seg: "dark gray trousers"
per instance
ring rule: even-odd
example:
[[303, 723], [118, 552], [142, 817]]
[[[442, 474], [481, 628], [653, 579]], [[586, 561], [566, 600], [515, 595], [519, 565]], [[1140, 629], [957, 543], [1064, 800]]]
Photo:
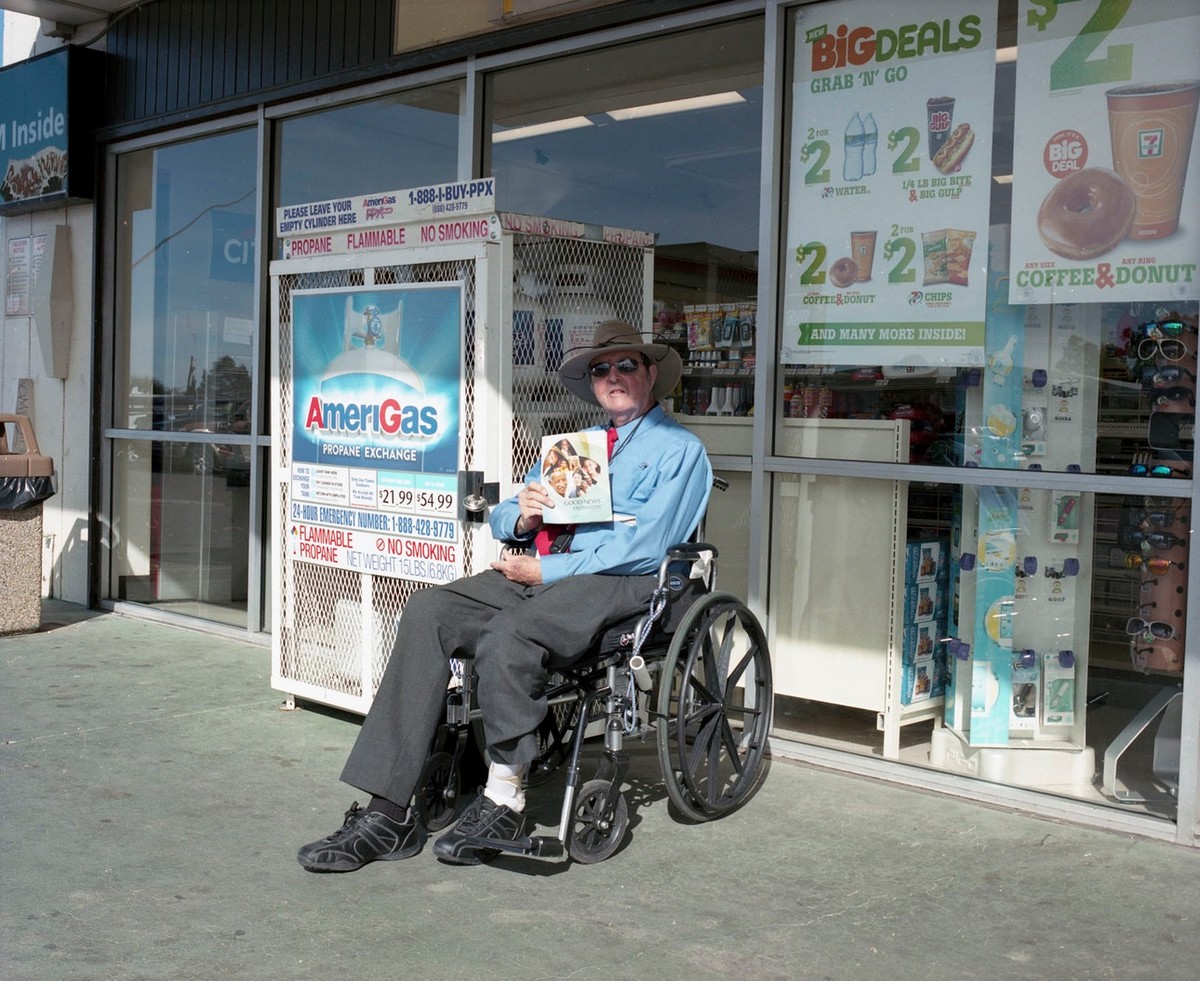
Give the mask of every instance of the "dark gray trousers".
[[451, 583], [415, 592], [407, 602], [399, 623], [394, 648], [371, 708], [340, 777], [352, 786], [399, 804], [409, 803], [439, 722], [444, 718], [450, 658], [473, 658], [478, 680], [477, 695], [488, 748], [494, 759], [512, 765], [529, 763], [537, 753], [536, 729], [546, 714], [545, 680], [549, 671], [569, 664], [588, 653], [608, 626], [646, 610], [657, 579], [653, 576], [583, 575], [532, 587], [515, 584], [496, 571], [490, 570]]

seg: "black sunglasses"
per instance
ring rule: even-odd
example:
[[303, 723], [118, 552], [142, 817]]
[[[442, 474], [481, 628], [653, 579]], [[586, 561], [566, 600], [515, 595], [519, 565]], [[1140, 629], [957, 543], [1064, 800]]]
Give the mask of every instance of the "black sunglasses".
[[1129, 512], [1130, 522], [1135, 525], [1148, 524], [1154, 528], [1162, 529], [1167, 528], [1176, 522], [1184, 520], [1178, 513], [1168, 510], [1133, 510]]
[[1197, 376], [1189, 370], [1183, 367], [1175, 365], [1169, 366], [1160, 366], [1149, 364], [1140, 367], [1140, 379], [1143, 384], [1149, 384], [1156, 388], [1172, 385], [1187, 380], [1197, 382]]
[[593, 378], [603, 378], [608, 376], [611, 368], [615, 367], [620, 374], [627, 375], [635, 373], [642, 366], [642, 362], [629, 358], [622, 358], [614, 362], [598, 362], [590, 365], [588, 371]]
[[1123, 528], [1119, 536], [1123, 546], [1130, 548], [1140, 546], [1144, 549], [1155, 548], [1169, 548], [1187, 546], [1187, 540], [1164, 531], [1146, 531], [1136, 528]]

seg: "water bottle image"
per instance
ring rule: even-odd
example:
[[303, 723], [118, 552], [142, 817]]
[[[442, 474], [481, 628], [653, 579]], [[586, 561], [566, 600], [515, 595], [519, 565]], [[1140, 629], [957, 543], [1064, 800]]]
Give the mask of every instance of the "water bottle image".
[[859, 114], [855, 113], [845, 131], [844, 138], [844, 153], [843, 180], [850, 182], [860, 180], [863, 176], [863, 165], [865, 130]]
[[868, 113], [863, 121], [864, 131], [863, 158], [863, 176], [872, 176], [876, 171], [876, 153], [878, 138], [878, 128], [872, 114]]

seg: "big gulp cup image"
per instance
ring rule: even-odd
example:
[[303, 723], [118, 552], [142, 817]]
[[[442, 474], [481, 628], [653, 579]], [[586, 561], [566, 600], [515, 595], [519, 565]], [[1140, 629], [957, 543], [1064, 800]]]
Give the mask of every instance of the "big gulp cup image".
[[955, 97], [944, 96], [927, 99], [926, 103], [929, 158], [931, 162], [948, 138], [952, 129], [954, 108], [956, 101]]
[[1177, 82], [1122, 86], [1106, 91], [1114, 169], [1135, 194], [1135, 217], [1126, 237], [1132, 240], [1156, 239], [1170, 235], [1177, 229], [1200, 92], [1200, 79]]

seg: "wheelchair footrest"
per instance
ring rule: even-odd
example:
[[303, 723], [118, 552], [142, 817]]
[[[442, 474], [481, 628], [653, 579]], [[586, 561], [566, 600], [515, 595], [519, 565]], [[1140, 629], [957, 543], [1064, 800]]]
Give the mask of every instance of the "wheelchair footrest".
[[556, 836], [526, 836], [510, 841], [502, 841], [485, 837], [466, 837], [456, 840], [453, 851], [457, 855], [469, 850], [493, 851], [539, 858], [557, 858], [564, 854], [563, 846]]

